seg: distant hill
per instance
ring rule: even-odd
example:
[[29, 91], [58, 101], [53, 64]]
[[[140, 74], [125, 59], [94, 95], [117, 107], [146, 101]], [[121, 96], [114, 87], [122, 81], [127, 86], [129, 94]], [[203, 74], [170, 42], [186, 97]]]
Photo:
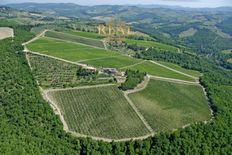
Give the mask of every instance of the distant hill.
[[38, 3], [22, 3], [20, 4], [9, 4], [6, 6], [18, 9], [38, 12], [42, 12], [47, 14], [70, 17], [85, 19], [94, 19], [101, 20], [110, 19], [113, 17], [119, 18], [131, 24], [134, 29], [150, 34], [158, 40], [171, 44], [179, 44], [190, 47], [196, 52], [200, 54], [218, 53], [223, 50], [232, 49], [232, 35], [231, 28], [232, 11], [232, 7], [207, 8], [199, 9], [187, 8], [174, 6], [146, 5], [138, 5], [134, 6], [128, 5], [109, 5], [87, 6], [82, 6], [70, 3], [48, 3], [44, 4]]

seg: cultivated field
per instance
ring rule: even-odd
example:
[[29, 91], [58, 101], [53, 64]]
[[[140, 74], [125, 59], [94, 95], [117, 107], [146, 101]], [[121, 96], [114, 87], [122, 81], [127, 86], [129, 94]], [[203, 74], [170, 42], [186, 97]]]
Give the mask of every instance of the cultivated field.
[[133, 40], [127, 39], [126, 42], [131, 45], [135, 45], [134, 44], [138, 46], [148, 48], [146, 47], [151, 47], [159, 49], [166, 50], [173, 52], [178, 52], [178, 48], [177, 48], [173, 46], [161, 43], [160, 43], [153, 41], [149, 41], [137, 40]]
[[50, 91], [48, 94], [49, 98], [53, 100], [55, 104], [57, 104], [61, 111], [68, 126], [69, 130], [82, 134], [91, 136], [107, 138], [113, 139], [128, 138], [143, 136], [150, 133], [149, 132], [143, 123], [136, 114], [130, 106], [123, 94], [116, 86], [104, 86], [96, 88], [97, 87], [87, 88], [66, 90]]
[[0, 40], [7, 38], [14, 37], [14, 32], [12, 28], [4, 27], [0, 27]]
[[162, 81], [155, 80], [151, 80], [148, 85], [145, 89], [139, 92], [129, 94], [129, 96], [152, 128], [156, 132], [171, 130], [181, 127], [187, 124], [202, 121], [209, 120], [211, 116], [207, 100], [201, 87], [197, 85], [180, 84]]
[[73, 35], [65, 33], [58, 32], [52, 31], [47, 31], [45, 35], [45, 36], [59, 39], [75, 42], [81, 43], [92, 46], [102, 48], [104, 48], [104, 45], [102, 41], [96, 39], [92, 39], [84, 37], [76, 36], [78, 35]]
[[106, 36], [100, 35], [97, 33], [90, 32], [76, 31], [66, 31], [68, 32], [64, 32], [72, 35], [81, 36], [79, 37], [84, 37], [92, 39], [96, 39], [100, 40], [104, 38]]
[[111, 78], [100, 74], [95, 79], [88, 77], [90, 78], [85, 78], [79, 77], [76, 75], [77, 69], [78, 66], [76, 65], [61, 61], [51, 58], [37, 55], [28, 53], [27, 55], [32, 69], [32, 71], [40, 86], [44, 88], [50, 87], [54, 88], [61, 87], [72, 87], [86, 85], [94, 85], [99, 84], [108, 83]]
[[193, 78], [183, 75], [167, 69], [151, 62], [149, 61], [145, 61], [145, 62], [132, 66], [130, 66], [126, 68], [122, 69], [124, 70], [128, 69], [137, 70], [138, 70], [142, 72], [146, 72], [148, 74], [155, 76], [159, 76], [163, 77], [172, 78], [183, 80], [192, 81], [196, 81]]
[[69, 42], [43, 37], [45, 38], [41, 38], [33, 42], [28, 45], [27, 46], [29, 50], [49, 55], [68, 60], [73, 61], [77, 61], [89, 59], [103, 58], [107, 57], [118, 56], [121, 54], [115, 52], [107, 51], [103, 49], [95, 48], [87, 45]]

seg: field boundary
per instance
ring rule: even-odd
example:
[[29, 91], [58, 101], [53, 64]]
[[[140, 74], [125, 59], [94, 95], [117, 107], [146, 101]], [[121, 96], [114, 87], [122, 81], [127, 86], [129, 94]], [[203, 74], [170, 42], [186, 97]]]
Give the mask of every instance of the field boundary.
[[195, 85], [200, 86], [200, 85], [199, 81], [195, 82], [187, 81], [178, 79], [170, 78], [162, 77], [158, 76], [148, 75], [148, 76], [150, 79], [159, 80], [170, 82], [182, 84]]
[[85, 59], [77, 61], [75, 62], [81, 62], [90, 61], [94, 60], [92, 61], [96, 60], [100, 60], [110, 58], [120, 57], [122, 55], [117, 55], [119, 56], [115, 56], [103, 57], [90, 59]]
[[23, 52], [28, 53], [29, 53], [41, 56], [47, 57], [61, 61], [72, 64], [80, 66], [86, 69], [91, 69], [96, 70], [96, 68], [91, 66], [89, 66], [85, 64], [80, 63], [72, 61], [71, 61], [64, 59], [49, 55], [40, 53], [38, 52], [36, 52], [28, 50], [25, 46]]
[[[149, 82], [149, 77], [146, 77], [144, 81], [136, 88], [130, 91], [130, 90], [124, 92], [124, 95], [130, 105], [136, 113], [146, 127], [151, 133], [151, 135], [154, 135], [155, 134], [154, 131], [144, 117], [137, 108], [133, 102], [129, 97], [128, 94], [135, 92], [141, 91], [141, 90], [145, 89], [147, 85]], [[139, 87], [141, 88], [138, 88]]]
[[123, 69], [130, 68], [137, 65], [145, 63], [147, 60], [143, 60], [139, 62], [131, 65], [122, 67], [118, 69]]
[[24, 46], [32, 42], [33, 42], [42, 37], [44, 37], [45, 33], [49, 30], [46, 29], [39, 34], [30, 40], [22, 44]]

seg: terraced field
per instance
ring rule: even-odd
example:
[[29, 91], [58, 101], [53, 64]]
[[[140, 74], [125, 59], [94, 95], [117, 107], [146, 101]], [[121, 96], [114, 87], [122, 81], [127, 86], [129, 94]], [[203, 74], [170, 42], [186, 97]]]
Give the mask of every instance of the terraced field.
[[109, 83], [111, 78], [100, 74], [95, 78], [94, 79], [90, 77], [88, 78], [79, 77], [76, 75], [78, 66], [76, 65], [61, 61], [47, 57], [37, 55], [28, 53], [27, 56], [29, 60], [30, 64], [32, 68], [32, 71], [40, 86], [44, 88], [50, 87], [54, 88], [65, 87], [72, 87], [86, 85], [93, 85], [100, 84]]
[[179, 84], [175, 83], [168, 82], [155, 80], [151, 80], [146, 88], [146, 89], [135, 93], [129, 94], [129, 96], [152, 128], [156, 132], [172, 130], [183, 126], [187, 124], [202, 121], [209, 120], [211, 116], [208, 104], [205, 96], [201, 87], [196, 85]]
[[146, 47], [151, 47], [159, 49], [166, 50], [173, 52], [178, 52], [178, 48], [173, 46], [157, 42], [153, 41], [149, 41], [137, 40], [133, 40], [127, 39], [126, 42], [130, 45], [134, 45], [134, 44], [138, 46], [148, 48]]
[[128, 103], [123, 94], [116, 86], [105, 86], [103, 87], [94, 88], [89, 88], [66, 90], [54, 91], [48, 92], [48, 96], [56, 103], [61, 110], [65, 120], [68, 126], [69, 130], [82, 134], [87, 135], [98, 137], [111, 138], [115, 139], [136, 137], [139, 136], [143, 136], [149, 133], [147, 129]]

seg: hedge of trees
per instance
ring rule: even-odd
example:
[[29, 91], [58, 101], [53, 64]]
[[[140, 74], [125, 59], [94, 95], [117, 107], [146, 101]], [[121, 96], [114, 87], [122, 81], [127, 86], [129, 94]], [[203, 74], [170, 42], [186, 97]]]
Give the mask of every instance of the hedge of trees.
[[126, 76], [126, 81], [124, 83], [123, 82], [119, 88], [125, 91], [131, 89], [133, 89], [140, 83], [144, 80], [144, 75], [145, 77], [146, 73], [139, 72], [137, 69], [137, 71], [131, 70], [126, 70], [125, 74]]
[[[231, 154], [232, 150], [232, 97], [232, 75], [231, 70], [226, 70], [222, 68], [215, 67], [211, 62], [203, 63], [201, 59], [197, 59], [188, 63], [195, 68], [201, 68], [200, 64], [205, 64], [208, 69], [203, 69], [204, 75], [201, 80], [208, 92], [210, 99], [216, 108], [214, 112], [214, 119], [206, 124], [202, 123], [194, 124], [184, 129], [180, 129], [172, 133], [160, 133], [151, 138], [143, 140], [115, 143], [117, 142], [108, 143], [100, 141], [95, 141], [88, 138], [76, 138], [64, 132], [62, 124], [58, 117], [53, 112], [48, 103], [44, 101], [28, 66], [25, 56], [21, 51], [22, 49], [21, 43], [33, 36], [27, 31], [28, 27], [19, 27], [15, 26], [16, 36], [13, 42], [9, 39], [0, 41], [0, 131], [0, 154], [80, 154], [101, 155], [118, 154], [120, 155], [139, 154], [143, 155], [150, 154]], [[198, 60], [201, 63], [193, 63]], [[177, 59], [176, 62], [181, 63]]]

